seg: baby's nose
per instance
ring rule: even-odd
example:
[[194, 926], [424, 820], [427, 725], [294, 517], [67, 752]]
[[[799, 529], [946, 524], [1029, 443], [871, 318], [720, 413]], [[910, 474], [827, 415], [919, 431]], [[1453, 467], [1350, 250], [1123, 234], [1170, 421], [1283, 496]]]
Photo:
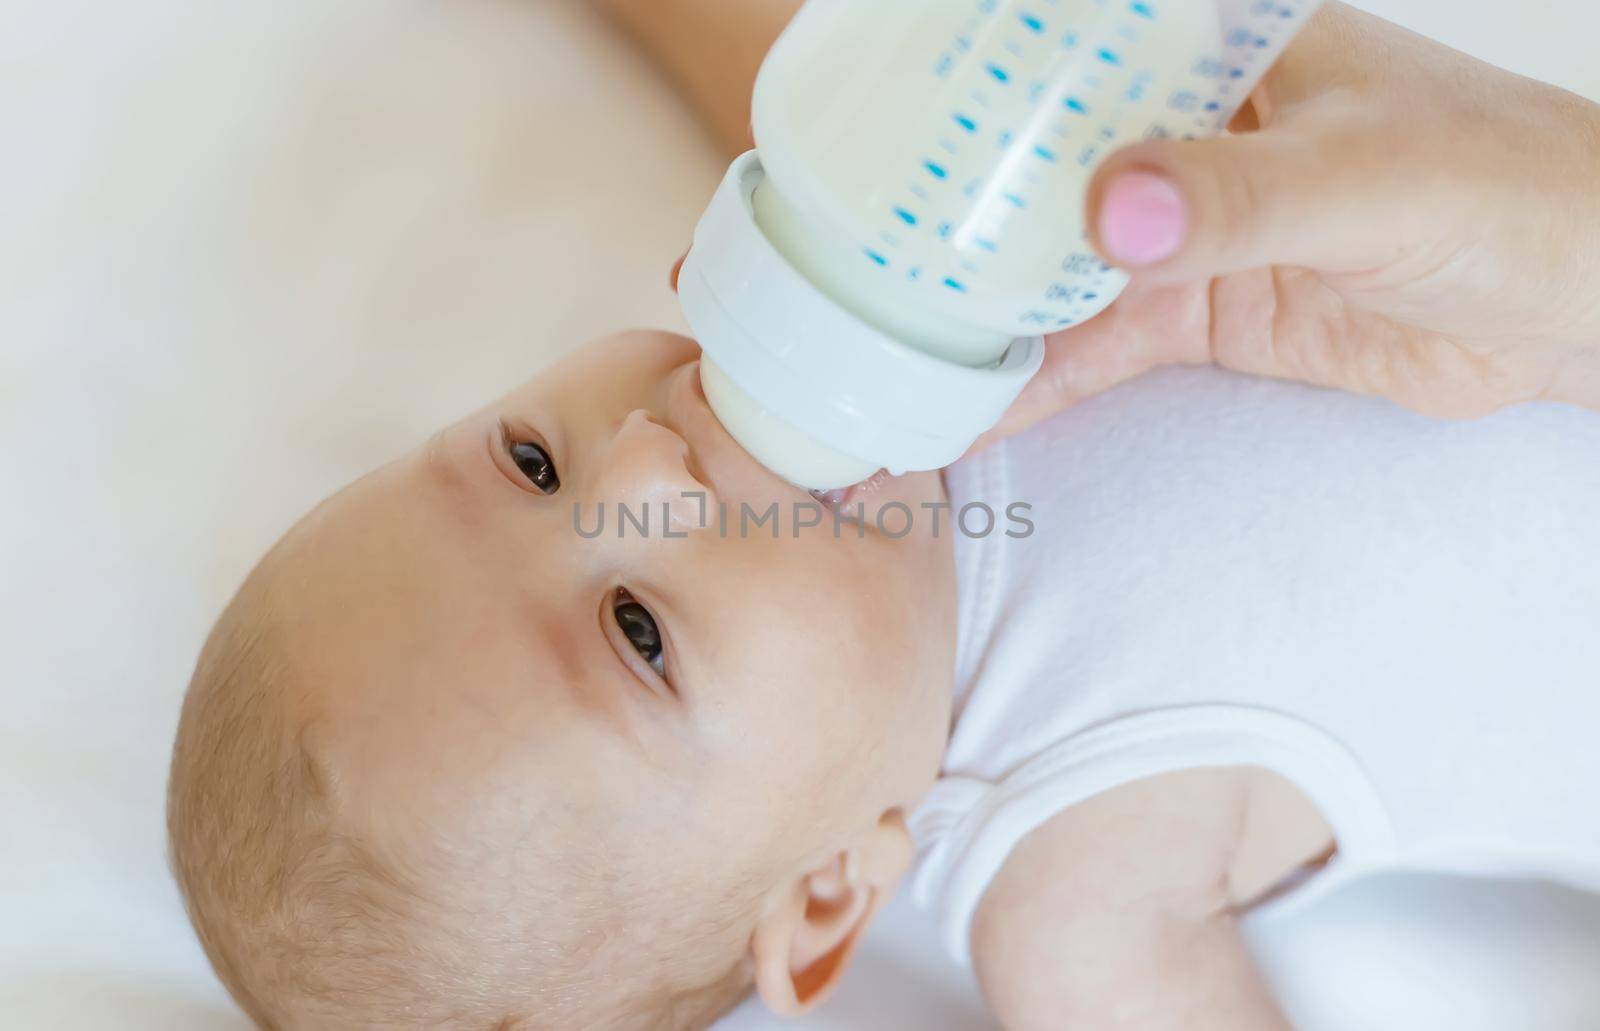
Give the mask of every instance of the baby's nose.
[[707, 526], [706, 513], [713, 510], [718, 500], [710, 487], [691, 472], [692, 454], [685, 440], [671, 429], [652, 418], [644, 409], [630, 411], [614, 437], [601, 479], [599, 501], [649, 510], [652, 520], [663, 520], [663, 529], [682, 533]]

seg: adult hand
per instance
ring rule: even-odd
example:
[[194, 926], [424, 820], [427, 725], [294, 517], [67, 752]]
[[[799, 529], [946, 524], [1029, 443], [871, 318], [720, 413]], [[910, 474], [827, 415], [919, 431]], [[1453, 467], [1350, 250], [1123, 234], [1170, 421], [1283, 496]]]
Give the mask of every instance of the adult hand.
[[1098, 249], [1107, 259], [1133, 272], [1133, 281], [1114, 305], [1096, 319], [1050, 338], [1045, 368], [988, 440], [1012, 434], [1080, 399], [1160, 365], [1214, 363], [1234, 370], [1383, 396], [1427, 414], [1468, 418], [1531, 399], [1553, 399], [1600, 408], [1600, 107], [1567, 92], [1504, 72], [1340, 4], [1329, 4], [1290, 48], [1226, 138], [1196, 141], [1150, 141], [1119, 151], [1097, 173], [1087, 202]]

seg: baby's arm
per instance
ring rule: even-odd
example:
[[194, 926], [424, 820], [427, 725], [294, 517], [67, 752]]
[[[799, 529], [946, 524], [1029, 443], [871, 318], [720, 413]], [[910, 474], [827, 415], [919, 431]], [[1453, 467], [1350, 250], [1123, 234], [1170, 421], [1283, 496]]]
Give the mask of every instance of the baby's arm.
[[1234, 909], [1328, 849], [1327, 829], [1299, 794], [1272, 776], [1242, 768], [1174, 773], [1115, 789], [1057, 815], [1020, 843], [986, 893], [974, 920], [972, 942], [976, 969], [986, 995], [1005, 1027], [1018, 1031], [1064, 1027], [1162, 1029], [1273, 1029], [1289, 1027], [1243, 946]]
[[663, 67], [693, 103], [719, 143], [731, 156], [749, 148], [750, 98], [756, 77], [765, 55], [799, 7], [802, 0], [601, 0], [601, 4]]

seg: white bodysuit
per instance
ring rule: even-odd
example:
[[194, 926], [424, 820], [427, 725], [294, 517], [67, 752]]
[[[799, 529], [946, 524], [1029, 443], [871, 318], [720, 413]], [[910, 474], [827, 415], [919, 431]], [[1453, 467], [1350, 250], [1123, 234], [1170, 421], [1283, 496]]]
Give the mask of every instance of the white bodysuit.
[[[994, 533], [977, 540], [957, 534], [959, 637], [955, 719], [942, 778], [912, 822], [921, 850], [914, 891], [935, 910], [947, 948], [965, 960], [974, 908], [1015, 844], [1059, 811], [1115, 786], [1176, 769], [1238, 765], [1264, 767], [1295, 783], [1321, 810], [1338, 839], [1337, 859], [1289, 897], [1307, 897], [1364, 871], [1398, 867], [1545, 877], [1600, 890], [1600, 415], [1558, 405], [1527, 406], [1472, 423], [1430, 421], [1379, 401], [1200, 369], [1172, 369], [1142, 378], [954, 468], [947, 474], [953, 506], [982, 502], [999, 514]], [[1006, 537], [1008, 505], [1029, 503], [1032, 536]]]

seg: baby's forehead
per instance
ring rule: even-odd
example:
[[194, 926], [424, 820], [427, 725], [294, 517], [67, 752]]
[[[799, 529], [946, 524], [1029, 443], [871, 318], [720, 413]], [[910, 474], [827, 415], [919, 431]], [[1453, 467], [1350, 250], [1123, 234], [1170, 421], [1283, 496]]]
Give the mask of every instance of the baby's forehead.
[[264, 564], [289, 661], [300, 673], [302, 705], [356, 761], [439, 771], [462, 767], [486, 767], [520, 736], [535, 740], [570, 735], [568, 711], [552, 702], [545, 686], [575, 672], [559, 663], [558, 636], [541, 633], [529, 610], [512, 608], [466, 561], [472, 533], [437, 503], [428, 473], [414, 457], [359, 482], [320, 508]]

